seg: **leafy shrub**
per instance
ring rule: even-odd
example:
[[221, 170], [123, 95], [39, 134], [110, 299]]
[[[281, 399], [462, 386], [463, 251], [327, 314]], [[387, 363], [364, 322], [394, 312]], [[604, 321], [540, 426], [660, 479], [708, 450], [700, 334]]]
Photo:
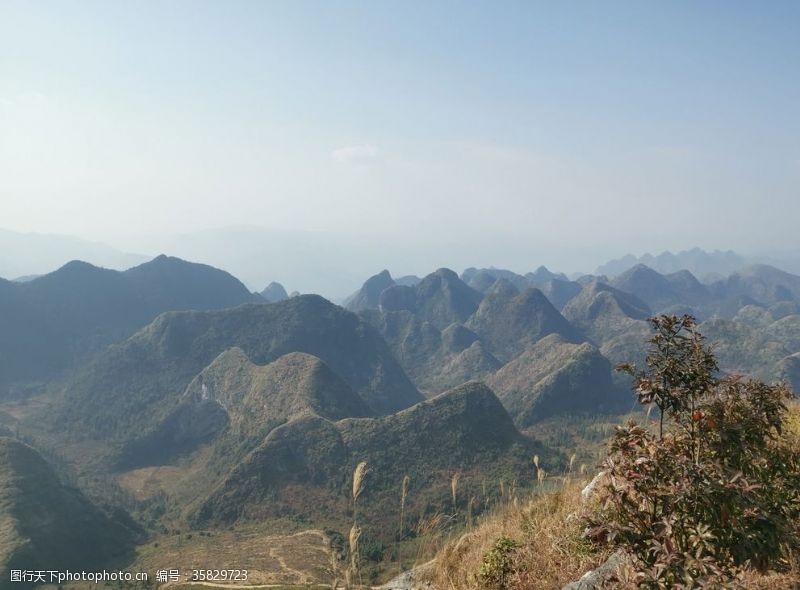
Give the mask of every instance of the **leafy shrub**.
[[381, 541], [363, 533], [359, 543], [359, 553], [362, 558], [372, 562], [379, 562], [382, 560], [387, 549], [387, 545]]
[[650, 320], [655, 330], [644, 372], [629, 366], [620, 367], [634, 376], [634, 388], [641, 403], [657, 405], [660, 413], [656, 433], [634, 424], [617, 429], [604, 465], [607, 475], [601, 509], [590, 518], [590, 537], [626, 547], [635, 559], [637, 585], [649, 588], [733, 587], [745, 566], [762, 570], [782, 565], [789, 552], [798, 548], [798, 522], [800, 518], [800, 460], [781, 434], [791, 393], [784, 385], [770, 385], [737, 376], [718, 378], [716, 361], [691, 317], [661, 316]]
[[519, 546], [517, 542], [507, 536], [502, 535], [495, 542], [491, 549], [485, 555], [479, 573], [479, 577], [484, 586], [491, 590], [506, 590], [509, 585], [510, 578], [513, 573], [514, 565], [513, 555]]

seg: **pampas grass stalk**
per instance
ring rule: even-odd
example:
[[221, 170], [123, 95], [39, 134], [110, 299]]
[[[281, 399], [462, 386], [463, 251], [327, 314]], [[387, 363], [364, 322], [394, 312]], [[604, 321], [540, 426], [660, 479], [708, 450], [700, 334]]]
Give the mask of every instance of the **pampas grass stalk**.
[[405, 524], [404, 520], [405, 512], [405, 507], [410, 481], [410, 477], [406, 475], [402, 479], [401, 490], [400, 515], [400, 526], [398, 535], [397, 550], [397, 556], [400, 572], [402, 572], [402, 560], [401, 549], [402, 551], [401, 543], [404, 536]]
[[356, 574], [360, 580], [359, 553], [359, 541], [361, 534], [361, 529], [355, 525], [350, 529], [349, 538], [349, 543], [351, 562], [349, 572], [351, 581]]
[[400, 537], [402, 538], [404, 527], [404, 519], [405, 507], [410, 481], [410, 477], [407, 475], [405, 475], [402, 481], [401, 488], [401, 494], [400, 517]]
[[361, 535], [361, 530], [358, 526], [357, 517], [357, 501], [364, 489], [365, 478], [368, 471], [367, 462], [361, 461], [356, 467], [353, 473], [352, 490], [353, 512], [353, 525], [351, 528], [349, 536], [349, 542], [351, 558], [350, 571], [350, 581], [352, 581], [354, 575], [358, 575], [360, 584], [362, 585], [360, 574], [360, 570], [358, 566], [359, 558], [358, 551], [359, 547], [358, 542]]
[[467, 526], [470, 531], [473, 526], [473, 515], [474, 505], [476, 500], [476, 496], [471, 496], [467, 508]]
[[357, 521], [357, 501], [364, 488], [364, 481], [368, 470], [367, 466], [367, 462], [363, 461], [358, 464], [353, 473], [352, 491], [353, 507], [353, 513], [354, 525]]
[[457, 495], [458, 485], [460, 478], [460, 473], [456, 472], [452, 477], [451, 482], [451, 488], [453, 507], [454, 513], [458, 512], [457, 511]]

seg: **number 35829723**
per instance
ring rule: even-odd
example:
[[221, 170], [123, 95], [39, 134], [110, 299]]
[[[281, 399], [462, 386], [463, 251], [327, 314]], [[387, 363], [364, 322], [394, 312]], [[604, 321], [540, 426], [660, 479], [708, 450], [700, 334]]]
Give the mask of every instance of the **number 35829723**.
[[191, 581], [246, 581], [248, 578], [248, 570], [244, 569], [192, 569]]

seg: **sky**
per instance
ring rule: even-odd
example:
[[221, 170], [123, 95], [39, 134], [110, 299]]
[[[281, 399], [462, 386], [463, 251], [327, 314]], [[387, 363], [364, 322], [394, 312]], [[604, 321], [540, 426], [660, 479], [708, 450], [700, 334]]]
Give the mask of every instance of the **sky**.
[[[171, 247], [190, 256], [198, 235], [234, 233], [238, 227], [264, 228], [263, 235], [331, 236], [373, 250], [386, 248], [401, 271], [422, 272], [424, 264], [467, 261], [530, 270], [542, 263], [566, 270], [589, 270], [609, 257], [697, 246], [748, 251], [797, 249], [800, 185], [800, 2], [480, 2], [62, 1], [0, 0], [0, 229], [61, 234], [101, 241], [133, 253], [154, 254]], [[342, 268], [362, 264], [356, 247], [347, 249]], [[225, 239], [217, 242], [224, 263]], [[308, 264], [307, 253], [292, 264]]]

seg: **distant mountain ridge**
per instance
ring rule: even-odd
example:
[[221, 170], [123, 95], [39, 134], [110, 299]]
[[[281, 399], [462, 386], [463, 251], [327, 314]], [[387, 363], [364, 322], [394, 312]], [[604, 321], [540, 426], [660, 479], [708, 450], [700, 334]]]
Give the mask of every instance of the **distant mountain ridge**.
[[23, 283], [0, 281], [0, 398], [8, 387], [16, 382], [39, 381], [55, 377], [82, 362], [112, 343], [124, 339], [163, 312], [173, 310], [204, 309], [219, 309], [262, 300], [230, 274], [212, 267], [162, 255], [148, 262], [124, 271], [102, 269], [82, 261], [73, 261], [53, 272]]
[[85, 260], [96, 266], [118, 270], [124, 270], [145, 262], [151, 257], [138, 254], [126, 253], [104, 244], [68, 236], [47, 234], [18, 232], [0, 228], [0, 277], [11, 279], [49, 273], [61, 267], [71, 260]]
[[288, 298], [289, 296], [286, 290], [282, 284], [273, 281], [264, 289], [259, 294], [268, 302], [274, 303]]
[[426, 276], [414, 286], [392, 285], [381, 291], [379, 298], [379, 307], [385, 311], [408, 310], [438, 328], [443, 329], [455, 322], [463, 322], [477, 309], [482, 297], [479, 293], [467, 285], [451, 269], [441, 268]]
[[665, 251], [658, 255], [646, 254], [638, 257], [630, 254], [618, 259], [610, 261], [597, 268], [596, 274], [614, 277], [621, 274], [639, 264], [645, 265], [662, 274], [668, 274], [683, 270], [688, 270], [694, 275], [702, 278], [708, 275], [715, 275], [726, 276], [743, 268], [748, 263], [743, 257], [731, 251], [706, 251], [699, 248], [694, 248], [676, 253]]

